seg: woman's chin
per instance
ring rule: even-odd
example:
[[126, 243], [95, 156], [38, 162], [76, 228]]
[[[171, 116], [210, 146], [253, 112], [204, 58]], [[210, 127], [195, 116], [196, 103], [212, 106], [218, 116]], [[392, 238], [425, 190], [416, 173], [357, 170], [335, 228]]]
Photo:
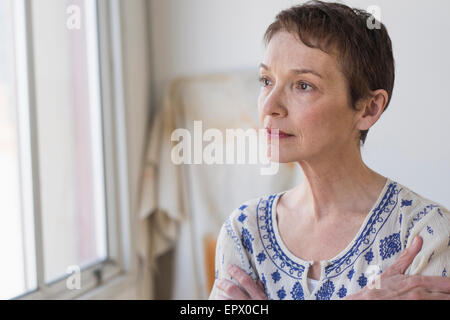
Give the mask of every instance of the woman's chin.
[[272, 144], [269, 144], [268, 146], [266, 155], [269, 160], [273, 162], [285, 163], [298, 161], [297, 160], [299, 155], [293, 153], [292, 147], [290, 148], [282, 146], [276, 146]]
[[268, 159], [272, 162], [284, 163], [295, 162], [297, 161], [297, 157], [295, 157], [286, 153], [282, 152], [272, 154], [269, 149], [267, 155]]

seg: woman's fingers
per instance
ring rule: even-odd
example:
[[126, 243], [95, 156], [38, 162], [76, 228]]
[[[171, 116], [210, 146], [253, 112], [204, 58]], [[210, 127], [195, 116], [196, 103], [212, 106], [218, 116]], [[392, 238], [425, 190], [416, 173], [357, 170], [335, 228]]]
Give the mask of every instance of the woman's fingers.
[[242, 289], [231, 281], [225, 279], [221, 279], [216, 281], [216, 286], [225, 293], [232, 299], [239, 300], [248, 300], [249, 298], [247, 294], [241, 290]]
[[446, 277], [434, 276], [429, 276], [431, 277], [426, 277], [427, 286], [426, 286], [429, 291], [437, 291], [441, 293], [444, 293], [448, 295], [450, 294], [450, 278]]
[[424, 240], [420, 236], [416, 236], [411, 244], [390, 267], [385, 270], [381, 275], [380, 280], [382, 280], [379, 288], [375, 289], [366, 287], [359, 292], [348, 297], [347, 299], [372, 299], [370, 300], [387, 299], [428, 300], [428, 299], [439, 300], [450, 300], [450, 279], [446, 277], [438, 276], [408, 275], [404, 275], [406, 269], [410, 266], [417, 254], [421, 249]]
[[236, 280], [238, 281], [240, 285], [244, 288], [249, 295], [251, 299], [258, 300], [262, 300], [267, 299], [264, 289], [259, 286], [247, 273], [238, 267], [234, 265], [229, 265], [228, 270], [229, 274]]
[[422, 288], [430, 292], [450, 294], [450, 278], [439, 276], [427, 276], [415, 275], [413, 276], [409, 276], [405, 277], [399, 285], [405, 290], [410, 290], [416, 288]]
[[421, 249], [423, 243], [423, 239], [419, 236], [416, 236], [413, 241], [411, 245], [407, 248], [404, 251], [397, 260], [382, 273], [382, 277], [386, 277], [398, 274], [403, 274], [412, 262], [418, 253]]
[[231, 300], [231, 298], [224, 296], [226, 295], [218, 294], [216, 300]]
[[427, 300], [450, 300], [450, 295], [448, 294], [443, 293], [439, 292], [428, 292], [427, 295]]
[[432, 292], [420, 287], [421, 288], [416, 288], [405, 293], [400, 296], [399, 295], [399, 299], [404, 300], [450, 300], [450, 295], [448, 294], [443, 293], [439, 292]]

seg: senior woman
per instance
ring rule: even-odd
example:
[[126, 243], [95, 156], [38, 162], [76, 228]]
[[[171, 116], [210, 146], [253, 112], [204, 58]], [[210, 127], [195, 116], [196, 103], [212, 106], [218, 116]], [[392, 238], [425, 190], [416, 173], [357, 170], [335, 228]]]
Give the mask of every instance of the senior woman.
[[364, 11], [350, 8], [342, 4], [313, 1], [281, 11], [265, 33], [266, 51], [260, 70], [261, 89], [258, 104], [261, 120], [268, 132], [269, 153], [274, 156], [274, 142], [278, 141], [278, 161], [283, 162], [298, 162], [304, 173], [305, 181], [292, 189], [248, 201], [232, 212], [221, 228], [216, 249], [216, 280], [209, 299], [338, 299], [347, 298], [392, 299], [396, 298], [419, 299], [449, 299], [450, 295], [450, 213], [446, 208], [417, 194], [399, 183], [383, 176], [366, 166], [361, 157], [360, 145], [364, 143], [368, 131], [376, 122], [388, 106], [394, 85], [394, 62], [390, 38], [384, 25], [380, 23], [378, 28], [369, 28], [372, 16]]

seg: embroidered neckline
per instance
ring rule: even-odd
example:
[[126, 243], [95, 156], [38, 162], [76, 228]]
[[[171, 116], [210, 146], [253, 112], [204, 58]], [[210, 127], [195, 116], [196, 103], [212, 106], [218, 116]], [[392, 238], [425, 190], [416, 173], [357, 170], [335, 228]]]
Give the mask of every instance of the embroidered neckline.
[[[377, 200], [372, 207], [353, 240], [348, 245], [345, 249], [329, 260], [320, 261], [325, 264], [325, 274], [321, 274], [321, 279], [330, 278], [337, 276], [353, 265], [357, 258], [370, 247], [379, 231], [396, 206], [397, 200], [392, 198], [401, 191], [397, 189], [398, 184], [388, 178]], [[306, 267], [311, 265], [313, 261], [306, 261], [294, 255], [284, 244], [279, 233], [276, 218], [276, 205], [279, 199], [286, 191], [271, 195], [266, 199], [260, 199], [257, 208], [257, 217], [258, 231], [265, 251], [274, 264], [282, 271], [291, 277], [297, 279], [301, 279]], [[378, 228], [377, 224], [382, 224]]]
[[269, 259], [283, 272], [293, 278], [297, 279], [301, 279], [306, 266], [297, 262], [287, 256], [284, 250], [280, 246], [273, 231], [273, 222], [271, 215], [273, 203], [275, 198], [283, 193], [273, 195], [270, 195], [267, 200], [262, 199], [258, 202], [256, 215], [257, 219], [258, 232], [264, 249]]

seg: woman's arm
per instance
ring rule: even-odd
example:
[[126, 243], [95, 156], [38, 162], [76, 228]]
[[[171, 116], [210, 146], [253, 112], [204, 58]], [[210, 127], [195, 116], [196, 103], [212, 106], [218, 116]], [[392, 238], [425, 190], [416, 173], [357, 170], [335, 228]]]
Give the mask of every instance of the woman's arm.
[[[242, 245], [239, 229], [236, 225], [236, 211], [230, 215], [230, 216], [223, 224], [218, 236], [217, 240], [215, 260], [215, 266], [216, 280], [208, 299], [228, 299], [227, 294], [240, 300], [249, 298], [239, 285], [245, 285], [247, 289], [253, 292], [250, 283], [245, 278], [241, 284], [238, 278], [231, 277], [226, 267], [232, 265], [236, 265], [247, 278], [254, 282], [252, 276], [257, 279], [257, 277], [246, 251]], [[226, 290], [220, 290], [226, 286]]]
[[420, 236], [416, 236], [411, 244], [390, 267], [385, 270], [378, 278], [374, 280], [376, 284], [373, 283], [365, 287], [357, 293], [346, 297], [347, 300], [397, 300], [401, 299], [412, 300], [450, 300], [450, 278], [439, 276], [405, 275], [405, 272], [410, 266], [420, 251], [424, 240]]
[[[450, 279], [446, 277], [414, 275], [404, 275], [405, 272], [420, 251], [424, 240], [418, 235], [412, 243], [392, 265], [370, 284], [357, 293], [346, 297], [347, 300], [360, 300], [364, 299], [373, 300], [386, 300], [397, 299], [420, 300], [424, 299], [441, 300], [450, 300]], [[228, 273], [239, 282], [242, 288], [238, 287], [232, 281], [217, 281], [217, 287], [229, 296], [224, 298], [239, 300], [246, 299], [260, 299], [266, 297], [264, 290], [262, 285], [258, 284], [242, 270], [238, 268], [234, 268]]]
[[446, 208], [435, 206], [430, 211], [422, 210], [414, 214], [404, 218], [404, 222], [402, 226], [402, 233], [404, 237], [405, 248], [418, 234], [423, 240], [422, 248], [404, 274], [411, 275], [440, 276], [449, 277], [450, 261], [450, 213]]
[[227, 269], [229, 274], [235, 279], [239, 282], [242, 288], [240, 288], [232, 282], [225, 279], [221, 279], [215, 282], [218, 288], [227, 295], [219, 294], [218, 298], [221, 300], [267, 300], [267, 296], [264, 289], [264, 285], [261, 280], [254, 280], [245, 272], [237, 266], [233, 265], [229, 265]]
[[243, 288], [240, 288], [232, 282], [225, 279], [221, 279], [216, 282], [217, 288], [224, 292], [227, 296], [220, 294], [220, 300], [268, 300], [265, 290], [264, 285], [261, 280], [253, 280], [248, 274], [238, 267], [234, 265], [229, 265], [227, 269], [230, 276], [238, 281]]

